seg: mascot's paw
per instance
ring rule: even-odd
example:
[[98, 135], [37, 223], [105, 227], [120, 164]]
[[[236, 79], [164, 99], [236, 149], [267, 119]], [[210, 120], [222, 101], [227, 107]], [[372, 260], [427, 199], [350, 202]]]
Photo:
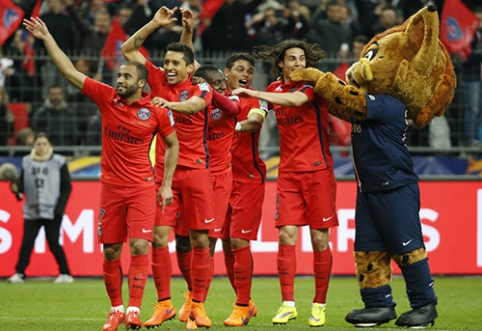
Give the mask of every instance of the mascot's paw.
[[394, 307], [374, 307], [372, 308], [356, 309], [351, 311], [345, 318], [346, 322], [353, 324], [357, 327], [372, 327], [387, 323], [397, 317]]
[[290, 75], [290, 78], [294, 81], [304, 81], [308, 83], [309, 84], [314, 85], [324, 74], [324, 72], [317, 70], [319, 69], [311, 68], [306, 68], [308, 69], [297, 70], [293, 71]]
[[395, 323], [397, 326], [413, 328], [425, 328], [430, 324], [433, 326], [435, 322], [434, 320], [438, 317], [438, 314], [434, 303], [421, 307], [415, 308], [409, 311], [404, 313], [397, 319]]

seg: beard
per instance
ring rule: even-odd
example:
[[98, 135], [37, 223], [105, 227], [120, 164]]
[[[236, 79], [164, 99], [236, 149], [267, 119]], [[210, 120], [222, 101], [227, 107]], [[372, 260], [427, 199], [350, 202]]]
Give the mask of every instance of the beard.
[[137, 92], [137, 86], [135, 85], [132, 85], [125, 87], [123, 91], [120, 91], [118, 86], [116, 90], [118, 95], [124, 99], [125, 99], [133, 95]]

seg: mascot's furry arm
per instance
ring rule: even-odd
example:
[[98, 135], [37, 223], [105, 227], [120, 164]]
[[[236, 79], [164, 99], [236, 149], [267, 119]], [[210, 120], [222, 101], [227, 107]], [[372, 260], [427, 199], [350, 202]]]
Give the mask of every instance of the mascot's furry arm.
[[353, 117], [362, 120], [366, 119], [366, 102], [365, 95], [355, 86], [348, 85], [333, 74], [329, 72], [325, 73], [314, 68], [310, 68], [302, 70], [298, 70], [291, 73], [291, 79], [295, 81], [304, 81], [315, 86], [314, 91], [316, 94], [321, 96], [328, 101], [328, 110], [330, 114], [341, 119], [351, 123]]

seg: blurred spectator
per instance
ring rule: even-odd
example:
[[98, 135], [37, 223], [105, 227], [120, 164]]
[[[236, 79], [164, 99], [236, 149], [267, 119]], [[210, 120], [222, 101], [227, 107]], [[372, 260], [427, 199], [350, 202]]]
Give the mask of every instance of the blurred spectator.
[[285, 0], [285, 4], [283, 6], [288, 12], [290, 14], [296, 16], [298, 16], [298, 14], [302, 14], [306, 20], [306, 21], [310, 22], [311, 13], [310, 9], [306, 6], [302, 5], [298, 0]]
[[49, 135], [54, 145], [59, 146], [72, 146], [76, 144], [77, 130], [77, 123], [74, 112], [68, 105], [64, 98], [64, 93], [62, 87], [58, 85], [49, 86], [47, 99], [45, 100], [44, 105], [35, 111], [31, 120], [31, 127], [36, 132], [44, 132]]
[[1, 46], [0, 49], [0, 87], [4, 87], [5, 85], [6, 77], [15, 74], [14, 63], [12, 59], [4, 57], [3, 54]]
[[30, 128], [24, 128], [19, 130], [16, 134], [15, 142], [15, 146], [33, 146], [34, 139], [35, 135], [34, 131]]
[[252, 22], [257, 22], [253, 26], [255, 30], [256, 40], [256, 44], [269, 45], [274, 45], [286, 39], [303, 39], [309, 31], [309, 22], [305, 15], [298, 11], [293, 9], [286, 5], [283, 5], [277, 10], [269, 8], [263, 13], [258, 14], [254, 16]]
[[33, 47], [35, 40], [25, 29], [18, 29], [14, 34], [11, 42], [5, 52], [14, 59], [13, 66], [15, 70], [15, 74], [7, 78], [6, 85], [10, 93], [10, 100], [16, 102], [32, 102], [39, 99], [36, 95], [37, 90], [33, 87], [37, 85], [36, 82], [38, 78], [35, 74], [35, 72], [29, 73], [28, 61], [31, 61], [25, 57], [27, 47]]
[[211, 20], [207, 19], [203, 21], [206, 27], [202, 35], [202, 47], [204, 52], [223, 51], [250, 51], [250, 42], [245, 24], [246, 20], [250, 21], [250, 17], [258, 5], [263, 1], [261, 0], [250, 0], [246, 1], [240, 0], [226, 0], [218, 11]]
[[[102, 142], [102, 129], [100, 112], [98, 110], [97, 113], [91, 116], [88, 121], [87, 125], [86, 144], [86, 145], [91, 146], [100, 146]], [[100, 155], [100, 153], [91, 153], [91, 155]]]
[[[85, 20], [88, 24], [93, 25], [95, 21], [95, 17], [98, 12], [105, 11], [109, 11], [104, 0], [91, 0], [89, 1], [82, 1], [82, 2], [77, 10], [80, 17]], [[62, 0], [66, 6], [71, 6], [74, 2]]]
[[377, 13], [378, 20], [373, 24], [366, 31], [368, 37], [371, 38], [377, 34], [382, 32], [399, 24], [399, 22], [397, 18], [397, 14], [394, 8], [390, 6], [377, 7], [381, 9], [378, 15], [378, 11]]
[[308, 35], [308, 40], [313, 43], [317, 43], [327, 54], [327, 57], [334, 58], [338, 57], [342, 44], [350, 45], [352, 40], [352, 35], [349, 27], [341, 22], [341, 5], [337, 3], [328, 3], [326, 9], [327, 19], [322, 18], [321, 12], [315, 13], [311, 22], [312, 26]]
[[[405, 20], [409, 17], [414, 14], [422, 8], [428, 5], [430, 1], [428, 0], [398, 0], [395, 7], [396, 7], [397, 12], [399, 12], [403, 17], [402, 23]], [[437, 7], [440, 9], [443, 7]]]
[[[77, 145], [88, 145], [87, 141], [88, 131], [88, 123], [91, 117], [92, 116], [98, 113], [98, 106], [89, 98], [83, 94], [76, 88], [69, 83], [64, 89], [66, 92], [67, 101], [71, 104], [77, 120]], [[93, 73], [92, 67], [92, 63], [85, 58], [81, 57], [74, 61], [73, 62], [76, 70], [95, 80], [100, 80], [101, 77]]]
[[[55, 39], [58, 40], [59, 47], [68, 54], [70, 54], [79, 48], [79, 40], [77, 32], [72, 23], [72, 20], [65, 14], [63, 12], [64, 4], [59, 0], [47, 0], [48, 11], [42, 14], [41, 18], [50, 28], [50, 32]], [[37, 54], [47, 54], [44, 46], [42, 42], [35, 42], [35, 49], [41, 51]]]
[[340, 52], [339, 58], [345, 60], [346, 60], [350, 63], [352, 63], [359, 60], [362, 51], [365, 46], [369, 41], [368, 37], [367, 37], [363, 35], [358, 35], [354, 37], [352, 42], [351, 47], [342, 49]]
[[364, 32], [353, 13], [352, 8], [345, 4], [344, 5], [340, 5], [340, 8], [341, 22], [350, 28], [353, 37], [354, 36], [359, 35], [364, 33]]
[[482, 5], [473, 10], [480, 22], [479, 26], [474, 36], [471, 45], [472, 53], [463, 64], [462, 69], [462, 74], [459, 78], [464, 91], [465, 106], [464, 123], [464, 136], [465, 144], [469, 146], [474, 145], [482, 145], [482, 74], [481, 70], [482, 62]]
[[[25, 128], [18, 130], [15, 136], [15, 146], [18, 147], [25, 147], [29, 146], [29, 147], [33, 146], [35, 135], [34, 131], [30, 128]], [[12, 156], [24, 156], [30, 154], [31, 149], [29, 149], [25, 150], [15, 151], [14, 155]]]
[[9, 97], [7, 92], [4, 87], [0, 87], [0, 146], [7, 146], [9, 138], [13, 136], [15, 132], [14, 123], [15, 117], [11, 110], [6, 106], [9, 101]]

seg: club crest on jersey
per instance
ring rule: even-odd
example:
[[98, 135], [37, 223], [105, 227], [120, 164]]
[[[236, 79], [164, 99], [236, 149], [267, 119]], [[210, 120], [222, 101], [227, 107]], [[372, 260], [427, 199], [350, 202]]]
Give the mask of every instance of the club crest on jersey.
[[268, 103], [264, 100], [259, 100], [259, 102], [260, 108], [266, 111], [268, 111]]
[[183, 90], [179, 95], [179, 99], [180, 101], [184, 101], [188, 99], [189, 95], [189, 91], [185, 90]]
[[149, 110], [146, 108], [142, 108], [138, 110], [138, 117], [139, 119], [144, 121], [150, 118], [151, 114]]
[[212, 111], [210, 116], [212, 120], [219, 120], [222, 116], [222, 111], [219, 109], [217, 108]]
[[175, 123], [174, 118], [172, 112], [173, 111], [169, 109], [168, 116], [170, 120], [170, 125], [173, 126], [174, 126]]

